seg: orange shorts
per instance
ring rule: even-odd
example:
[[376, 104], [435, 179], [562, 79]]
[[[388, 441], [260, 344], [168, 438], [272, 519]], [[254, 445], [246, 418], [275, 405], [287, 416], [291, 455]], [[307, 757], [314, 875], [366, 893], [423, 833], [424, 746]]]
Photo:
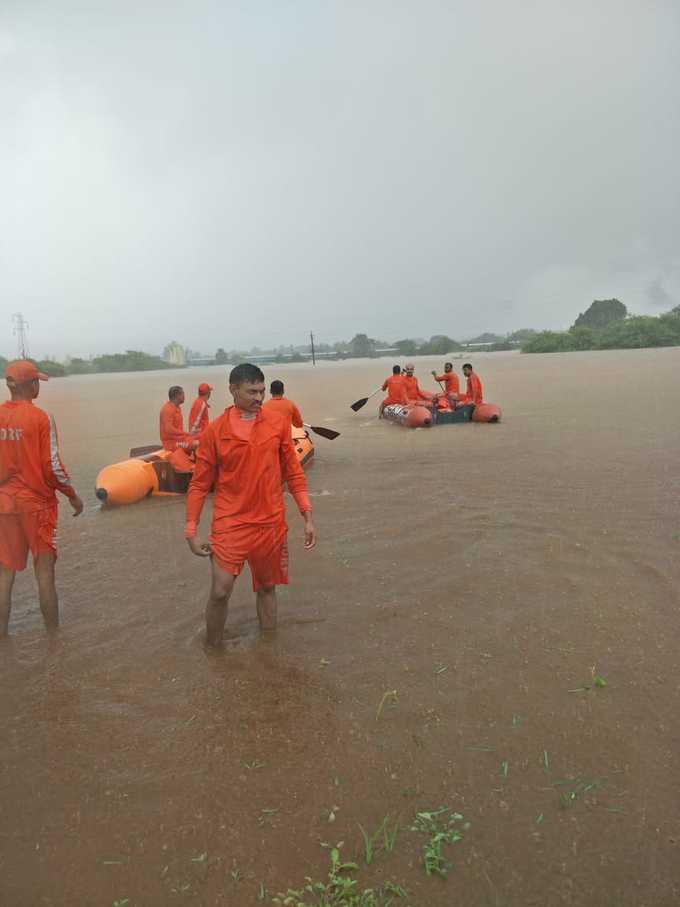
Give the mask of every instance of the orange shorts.
[[213, 532], [210, 538], [214, 558], [220, 568], [235, 576], [240, 574], [246, 561], [250, 568], [254, 591], [267, 587], [288, 583], [288, 566], [287, 525], [283, 522], [272, 525], [249, 525], [230, 528]]
[[26, 513], [0, 513], [0, 564], [10, 570], [19, 571], [26, 569], [29, 549], [34, 561], [39, 555], [51, 552], [56, 559], [55, 536], [56, 532], [58, 508], [54, 506], [39, 511]]

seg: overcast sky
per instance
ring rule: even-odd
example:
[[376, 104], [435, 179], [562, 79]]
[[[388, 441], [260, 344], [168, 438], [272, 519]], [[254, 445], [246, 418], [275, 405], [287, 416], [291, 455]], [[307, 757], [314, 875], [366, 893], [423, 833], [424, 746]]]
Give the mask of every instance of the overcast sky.
[[29, 323], [32, 354], [84, 354], [135, 348], [157, 352], [172, 338], [201, 351], [303, 342], [311, 329], [320, 340], [335, 341], [360, 332], [388, 340], [441, 333], [464, 338], [483, 331], [567, 326], [595, 298], [617, 296], [636, 313], [658, 313], [680, 302], [680, 5], [674, 0], [511, 0], [250, 2], [150, 0], [0, 0], [0, 353], [14, 353], [10, 314], [21, 310]]

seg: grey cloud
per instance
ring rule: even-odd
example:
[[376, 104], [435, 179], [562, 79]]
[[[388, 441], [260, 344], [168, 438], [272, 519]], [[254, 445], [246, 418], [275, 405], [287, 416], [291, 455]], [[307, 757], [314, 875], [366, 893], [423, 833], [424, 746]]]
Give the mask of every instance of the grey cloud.
[[309, 328], [328, 341], [361, 331], [388, 339], [442, 332], [460, 336], [487, 330], [565, 326], [596, 297], [618, 296], [634, 311], [659, 311], [655, 280], [670, 299], [680, 296], [679, 225], [680, 56], [677, 52], [680, 16], [674, 4], [631, 2], [512, 4], [501, 2], [330, 4], [122, 3], [28, 2], [4, 4], [0, 12], [0, 117], [9, 127], [0, 146], [0, 263], [2, 270], [0, 324], [17, 308], [25, 311], [36, 351], [83, 353], [138, 346], [157, 351], [173, 336], [196, 349], [301, 342]]

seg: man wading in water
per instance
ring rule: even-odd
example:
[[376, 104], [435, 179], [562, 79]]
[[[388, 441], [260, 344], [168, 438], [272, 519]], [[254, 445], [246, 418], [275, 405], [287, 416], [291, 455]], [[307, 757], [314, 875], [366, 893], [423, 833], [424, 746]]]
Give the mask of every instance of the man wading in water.
[[33, 404], [40, 392], [40, 382], [48, 379], [30, 360], [19, 360], [8, 365], [4, 373], [12, 399], [0, 406], [0, 637], [7, 636], [11, 605], [11, 596], [16, 572], [25, 570], [29, 549], [32, 554], [44, 622], [50, 630], [59, 624], [58, 598], [55, 583], [55, 564], [57, 556], [55, 540], [58, 506], [55, 490], [67, 497], [76, 517], [83, 511], [83, 504], [72, 485], [61, 459], [57, 430], [53, 418]]
[[[265, 392], [264, 375], [258, 367], [245, 363], [234, 368], [229, 375], [229, 389], [235, 403], [205, 429], [197, 454], [195, 471], [187, 494], [185, 536], [192, 552], [197, 556], [212, 557], [212, 584], [206, 610], [207, 643], [218, 647], [222, 642], [228, 604], [236, 579], [247, 560], [251, 571], [259, 621], [262, 630], [275, 630], [277, 614], [276, 585], [288, 583], [287, 529], [282, 484], [286, 482], [304, 519], [305, 549], [313, 548], [317, 540], [305, 478], [292, 444], [289, 423], [280, 414], [261, 409]], [[205, 498], [214, 484], [212, 531], [208, 542], [201, 541], [196, 534]]]

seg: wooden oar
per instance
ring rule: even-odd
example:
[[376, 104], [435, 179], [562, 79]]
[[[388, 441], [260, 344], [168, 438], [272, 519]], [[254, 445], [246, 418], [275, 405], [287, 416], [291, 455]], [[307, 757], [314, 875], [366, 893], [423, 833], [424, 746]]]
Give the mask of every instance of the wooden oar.
[[355, 411], [355, 412], [362, 408], [368, 401], [369, 399], [382, 390], [382, 387], [379, 387], [366, 397], [358, 400], [351, 405], [351, 409]]
[[303, 422], [304, 427], [329, 440], [333, 440], [340, 436], [340, 432], [324, 427], [318, 426], [313, 426]]
[[137, 458], [146, 456], [159, 451], [163, 449], [161, 445], [155, 444], [131, 449], [129, 453], [129, 458]]

